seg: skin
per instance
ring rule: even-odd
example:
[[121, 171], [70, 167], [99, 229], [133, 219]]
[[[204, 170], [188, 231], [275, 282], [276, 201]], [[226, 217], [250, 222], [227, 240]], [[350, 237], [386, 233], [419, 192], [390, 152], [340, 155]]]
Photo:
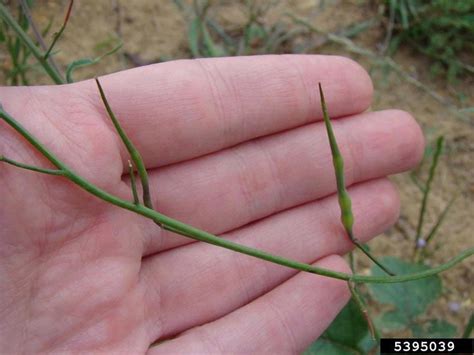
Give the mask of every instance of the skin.
[[[158, 211], [225, 238], [291, 258], [340, 271], [350, 271], [341, 256], [353, 248], [341, 224], [330, 151], [322, 118], [317, 82], [322, 82], [337, 141], [345, 161], [346, 183], [353, 202], [355, 236], [364, 243], [391, 226], [399, 215], [398, 193], [386, 176], [411, 169], [420, 161], [424, 144], [421, 130], [409, 113], [393, 110], [364, 113], [371, 103], [372, 85], [366, 72], [353, 61], [340, 57], [291, 55], [175, 61], [125, 71], [100, 78], [109, 101], [121, 124], [142, 155], [149, 173], [153, 204]], [[0, 168], [0, 348], [7, 353], [67, 352], [184, 353], [299, 353], [321, 334], [347, 302], [350, 294], [345, 282], [303, 273], [164, 232], [149, 220], [104, 203], [60, 177], [42, 175], [2, 164]], [[103, 108], [93, 80], [62, 86], [0, 88], [0, 101], [3, 107], [80, 175], [110, 192], [132, 201], [127, 154]], [[51, 167], [4, 123], [0, 121], [0, 153], [15, 160], [44, 167]], [[149, 348], [154, 341], [172, 338], [160, 345]]]

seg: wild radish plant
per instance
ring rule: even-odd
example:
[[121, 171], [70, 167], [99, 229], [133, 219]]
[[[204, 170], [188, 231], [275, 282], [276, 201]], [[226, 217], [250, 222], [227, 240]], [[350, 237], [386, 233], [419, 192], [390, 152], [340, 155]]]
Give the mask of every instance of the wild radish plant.
[[[379, 338], [378, 325], [384, 326], [389, 321], [398, 325], [413, 321], [439, 293], [440, 283], [436, 275], [451, 268], [466, 258], [474, 254], [474, 248], [467, 249], [446, 263], [432, 268], [419, 264], [407, 264], [393, 258], [386, 258], [379, 260], [354, 236], [352, 228], [354, 221], [351, 206], [351, 200], [345, 186], [343, 158], [339, 150], [328, 113], [321, 83], [319, 90], [324, 121], [331, 149], [337, 186], [338, 199], [341, 212], [341, 221], [349, 238], [355, 246], [375, 263], [371, 275], [361, 275], [356, 272], [352, 254], [351, 259], [352, 274], [338, 272], [289, 259], [227, 240], [169, 217], [155, 210], [153, 206], [146, 167], [140, 154], [121, 126], [107, 100], [106, 92], [97, 78], [96, 81], [99, 94], [110, 118], [119, 136], [130, 155], [129, 168], [131, 183], [131, 199], [129, 200], [110, 194], [79, 175], [70, 168], [4, 109], [0, 107], [0, 118], [25, 139], [56, 168], [52, 169], [28, 165], [11, 159], [0, 154], [0, 162], [40, 173], [66, 178], [89, 193], [106, 202], [140, 215], [153, 221], [161, 228], [189, 238], [211, 244], [297, 270], [347, 281], [353, 299], [319, 341], [314, 344], [314, 350], [326, 346], [335, 337], [343, 339], [358, 349], [369, 349], [375, 344], [371, 338]], [[18, 24], [4, 5], [0, 3], [0, 17], [16, 34], [21, 42], [28, 48], [51, 78], [57, 84], [72, 81], [71, 74], [75, 67], [90, 64], [94, 61], [77, 61], [70, 65], [65, 75], [50, 63], [54, 45], [63, 32], [70, 14], [72, 5], [71, 1], [64, 23], [50, 46], [45, 50], [40, 49], [27, 35], [24, 28]], [[361, 284], [367, 284], [373, 297], [383, 303], [392, 303], [397, 310], [373, 321], [369, 316], [363, 299], [368, 297], [357, 288]], [[424, 297], [416, 306], [397, 302], [393, 297], [393, 290], [382, 284], [394, 284], [396, 292], [408, 293], [410, 289], [420, 287], [431, 292], [432, 297]], [[425, 239], [421, 237], [421, 229], [431, 184], [439, 155], [437, 152], [425, 190], [416, 240], [418, 245], [422, 239], [428, 242], [436, 232], [437, 224]], [[356, 322], [350, 325], [357, 328], [354, 336], [349, 336], [338, 328], [342, 324], [348, 324], [347, 319]], [[141, 181], [141, 195], [137, 190], [136, 173]], [[431, 331], [440, 324], [436, 320], [430, 323]], [[442, 139], [438, 145], [442, 148]], [[440, 220], [446, 215], [444, 211]]]

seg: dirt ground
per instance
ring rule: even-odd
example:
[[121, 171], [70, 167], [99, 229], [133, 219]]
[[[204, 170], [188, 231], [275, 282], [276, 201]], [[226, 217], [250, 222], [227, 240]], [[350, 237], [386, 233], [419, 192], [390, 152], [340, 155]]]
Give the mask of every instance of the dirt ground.
[[[354, 58], [370, 71], [375, 85], [375, 96], [372, 109], [399, 108], [412, 113], [423, 127], [428, 144], [433, 143], [438, 135], [445, 135], [446, 153], [442, 155], [437, 175], [434, 181], [427, 214], [426, 230], [430, 227], [444, 207], [454, 195], [459, 196], [436, 237], [437, 250], [427, 261], [434, 265], [443, 262], [474, 243], [474, 117], [456, 117], [449, 105], [440, 102], [394, 73], [387, 75], [375, 67], [373, 61], [364, 56], [355, 55], [334, 44], [330, 44], [309, 52], [339, 54]], [[146, 63], [165, 59], [189, 57], [186, 34], [186, 23], [182, 14], [172, 1], [138, 0], [131, 1], [117, 0], [105, 1], [83, 0], [75, 3], [72, 18], [63, 38], [58, 45], [57, 59], [62, 65], [78, 58], [98, 56], [108, 44], [120, 35], [124, 45], [121, 53], [104, 59], [100, 64], [77, 71], [76, 79], [118, 71], [134, 65], [122, 54], [125, 52]], [[323, 30], [331, 32], [374, 17], [377, 11], [372, 1], [340, 0], [325, 0], [323, 6], [314, 0], [287, 0], [275, 5], [264, 19], [269, 23], [282, 20], [282, 14], [287, 11], [303, 16]], [[474, 258], [443, 274], [443, 297], [430, 309], [429, 314], [449, 320], [461, 329], [466, 323], [474, 305]], [[393, 177], [400, 189], [402, 204], [400, 223], [370, 245], [377, 255], [387, 255], [406, 256], [406, 250], [412, 250], [421, 197], [420, 191], [411, 180], [409, 174]], [[461, 106], [454, 92], [462, 92], [467, 99], [463, 106], [474, 106], [474, 92], [473, 77], [461, 78], [455, 87], [448, 86], [442, 78], [434, 79], [430, 76], [427, 60], [408, 50], [400, 50], [394, 58], [406, 72], [455, 105]], [[245, 20], [243, 5], [236, 1], [214, 1], [213, 15], [228, 28], [239, 27]], [[38, 23], [46, 23], [51, 16], [57, 14], [52, 28], [59, 28], [67, 2], [58, 0], [51, 1], [41, 0], [37, 2], [34, 15]], [[354, 39], [355, 43], [375, 51], [383, 40], [382, 28], [375, 26]], [[427, 178], [428, 164], [424, 164], [418, 173], [423, 181]], [[461, 308], [456, 311], [450, 310], [448, 302], [457, 302]], [[360, 266], [363, 272], [369, 264], [363, 263]]]

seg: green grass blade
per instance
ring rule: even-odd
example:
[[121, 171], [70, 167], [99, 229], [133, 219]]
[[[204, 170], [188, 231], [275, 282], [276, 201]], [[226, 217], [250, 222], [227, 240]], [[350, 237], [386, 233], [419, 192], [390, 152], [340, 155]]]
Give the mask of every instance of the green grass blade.
[[194, 58], [198, 58], [202, 56], [201, 55], [199, 48], [199, 43], [201, 35], [201, 31], [200, 18], [196, 17], [197, 18], [193, 19], [189, 26], [188, 33], [188, 42], [191, 53]]
[[207, 51], [208, 56], [213, 57], [220, 57], [228, 55], [224, 48], [215, 43], [211, 36], [207, 27], [205, 23], [203, 22], [202, 21], [201, 25], [203, 37], [203, 41]]

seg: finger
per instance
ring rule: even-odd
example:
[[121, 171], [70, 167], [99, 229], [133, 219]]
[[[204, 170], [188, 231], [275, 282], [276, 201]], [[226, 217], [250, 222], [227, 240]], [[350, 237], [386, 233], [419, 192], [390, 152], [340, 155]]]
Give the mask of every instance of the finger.
[[[143, 264], [141, 278], [143, 287], [147, 290], [146, 309], [150, 310], [149, 315], [150, 329], [155, 329], [155, 335], [167, 336], [178, 333], [193, 326], [214, 320], [246, 304], [295, 274], [294, 270], [202, 243], [194, 243], [191, 245], [174, 249], [146, 259]], [[271, 253], [303, 262], [310, 263], [326, 255], [346, 253], [352, 246], [340, 222], [340, 214], [336, 196], [333, 195], [322, 200], [294, 208], [272, 216], [223, 236], [241, 244], [264, 250]], [[376, 180], [352, 187], [349, 191], [352, 197], [355, 216], [355, 236], [365, 242], [385, 230], [394, 223], [398, 216], [399, 202], [396, 190], [388, 180]]]
[[[104, 89], [113, 110], [126, 131], [144, 157], [147, 167], [156, 167], [185, 160], [220, 150], [247, 140], [277, 132], [318, 120], [322, 117], [317, 89], [318, 82], [322, 82], [333, 117], [362, 112], [371, 104], [372, 84], [366, 72], [356, 63], [346, 58], [333, 56], [299, 55], [279, 56], [259, 56], [175, 61], [128, 70], [100, 78]], [[108, 121], [93, 80], [77, 84], [70, 89], [74, 95], [85, 94], [93, 104], [95, 111]], [[127, 156], [122, 149], [125, 172], [127, 167]]]
[[[161, 212], [182, 221], [216, 234], [220, 234], [275, 213], [331, 194], [336, 190], [334, 172], [328, 140], [323, 123], [316, 123], [260, 139], [208, 156], [154, 171], [150, 176], [151, 185], [156, 197], [155, 206]], [[394, 110], [372, 113], [366, 113], [334, 122], [334, 128], [345, 162], [346, 181], [347, 185], [404, 171], [416, 165], [423, 154], [423, 139], [421, 130], [412, 117], [403, 112]], [[145, 255], [190, 242], [190, 240], [170, 233], [163, 233], [158, 229], [144, 223]]]
[[[316, 275], [305, 273], [298, 274], [263, 296], [227, 315], [211, 323], [194, 328], [177, 337], [158, 346], [150, 349], [151, 354], [184, 353], [220, 354], [227, 353], [244, 353], [295, 354], [300, 353], [327, 328], [349, 299], [350, 295], [346, 282]], [[335, 256], [329, 256], [319, 261], [314, 265], [348, 273], [350, 269], [342, 258]]]

